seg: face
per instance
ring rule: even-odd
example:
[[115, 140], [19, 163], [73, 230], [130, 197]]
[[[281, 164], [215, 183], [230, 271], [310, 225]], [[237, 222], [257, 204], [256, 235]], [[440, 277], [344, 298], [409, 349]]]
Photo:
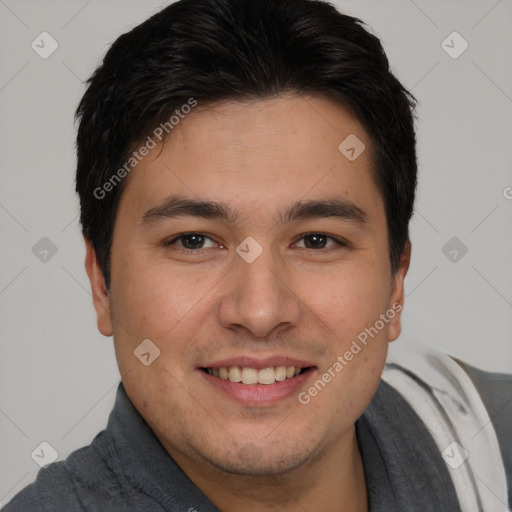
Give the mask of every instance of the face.
[[[177, 125], [168, 141], [141, 161], [129, 177], [118, 207], [111, 256], [111, 291], [108, 295], [92, 248], [88, 243], [87, 269], [91, 280], [101, 333], [114, 336], [116, 356], [127, 394], [171, 455], [183, 466], [209, 466], [240, 474], [278, 474], [309, 463], [352, 438], [354, 424], [371, 399], [377, 387], [387, 352], [387, 344], [400, 334], [400, 307], [408, 258], [406, 253], [397, 274], [391, 276], [384, 202], [371, 175], [370, 140], [362, 125], [339, 104], [324, 98], [299, 96], [240, 103], [224, 103], [201, 111], [200, 105]], [[337, 147], [352, 133], [367, 147], [358, 157], [349, 159]]]

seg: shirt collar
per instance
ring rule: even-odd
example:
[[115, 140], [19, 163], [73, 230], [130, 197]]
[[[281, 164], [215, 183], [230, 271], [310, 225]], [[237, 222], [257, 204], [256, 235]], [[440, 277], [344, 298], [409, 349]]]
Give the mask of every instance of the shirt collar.
[[372, 401], [356, 423], [356, 433], [364, 466], [370, 512], [406, 511], [411, 512], [460, 512], [460, 507], [452, 481], [446, 465], [431, 435], [421, 420], [409, 405], [393, 387], [381, 380]]
[[206, 512], [218, 512], [218, 510], [187, 476], [175, 462], [165, 449], [128, 397], [121, 381], [117, 390], [115, 405], [109, 417], [107, 429], [111, 435], [115, 449], [122, 464], [122, 469], [133, 485], [153, 497], [165, 510], [199, 510]]

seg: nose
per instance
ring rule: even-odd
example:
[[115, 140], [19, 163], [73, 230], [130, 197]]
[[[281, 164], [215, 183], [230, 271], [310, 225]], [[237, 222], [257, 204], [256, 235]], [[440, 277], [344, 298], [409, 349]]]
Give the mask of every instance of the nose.
[[293, 285], [290, 281], [290, 274], [281, 258], [272, 254], [271, 248], [266, 248], [256, 260], [250, 264], [240, 257], [235, 256], [234, 267], [227, 277], [227, 285], [222, 296], [218, 312], [220, 324], [225, 328], [235, 330], [244, 328], [249, 331], [254, 338], [266, 338], [272, 331], [298, 324], [302, 311], [301, 300], [293, 289]]

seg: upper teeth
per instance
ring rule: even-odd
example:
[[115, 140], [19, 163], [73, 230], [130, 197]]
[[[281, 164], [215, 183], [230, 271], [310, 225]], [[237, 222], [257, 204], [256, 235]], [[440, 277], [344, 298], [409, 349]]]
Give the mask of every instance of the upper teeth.
[[224, 380], [229, 380], [232, 382], [240, 382], [244, 384], [272, 384], [278, 381], [283, 381], [288, 378], [292, 378], [300, 373], [302, 367], [286, 366], [270, 367], [258, 370], [254, 368], [233, 366], [231, 367], [207, 368], [209, 374], [220, 378]]

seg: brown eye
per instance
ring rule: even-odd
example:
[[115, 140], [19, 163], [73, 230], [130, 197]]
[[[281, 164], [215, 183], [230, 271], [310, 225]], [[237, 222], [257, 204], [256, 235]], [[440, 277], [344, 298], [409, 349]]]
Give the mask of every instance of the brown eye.
[[[211, 238], [201, 233], [187, 233], [176, 236], [165, 244], [167, 246], [174, 246], [188, 250], [194, 251], [195, 250], [204, 249], [210, 247], [214, 247], [219, 246]], [[210, 245], [204, 245], [209, 243]]]
[[191, 249], [195, 249], [202, 248], [205, 240], [205, 236], [198, 234], [190, 234], [181, 237], [181, 243], [184, 248]]
[[324, 248], [326, 245], [328, 238], [327, 236], [320, 234], [310, 234], [312, 235], [307, 235], [304, 237], [305, 245], [308, 248], [315, 249], [320, 248]]
[[307, 249], [322, 249], [329, 248], [333, 246], [342, 246], [347, 245], [342, 242], [334, 238], [322, 233], [308, 233], [310, 234], [303, 235], [299, 241], [296, 245], [300, 243], [303, 239], [303, 247]]

